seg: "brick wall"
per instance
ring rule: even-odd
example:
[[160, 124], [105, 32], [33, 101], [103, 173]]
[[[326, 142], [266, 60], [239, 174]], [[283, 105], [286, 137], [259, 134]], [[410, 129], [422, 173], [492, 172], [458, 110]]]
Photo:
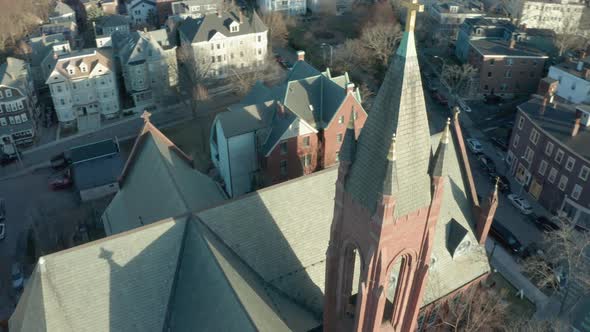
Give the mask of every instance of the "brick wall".
[[[294, 137], [282, 141], [277, 144], [268, 157], [263, 157], [262, 170], [266, 185], [272, 185], [313, 172], [318, 168], [318, 134], [309, 134], [309, 135]], [[304, 170], [302, 158], [308, 154], [311, 156], [311, 165]], [[287, 174], [281, 174], [281, 161], [287, 161]], [[281, 148], [281, 143], [286, 143], [287, 149], [287, 153], [282, 153]], [[309, 146], [305, 146], [304, 141], [305, 137], [309, 137]]]

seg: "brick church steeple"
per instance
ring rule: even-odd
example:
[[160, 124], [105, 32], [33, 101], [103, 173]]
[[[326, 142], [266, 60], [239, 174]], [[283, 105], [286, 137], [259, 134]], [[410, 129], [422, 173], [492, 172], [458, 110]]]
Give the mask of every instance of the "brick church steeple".
[[414, 1], [407, 4], [408, 14], [404, 36], [390, 66], [358, 142], [354, 137], [354, 130], [348, 130], [342, 148], [330, 242], [327, 255], [324, 309], [324, 331], [414, 331], [422, 300], [429, 267], [435, 227], [439, 216], [444, 186], [445, 155], [450, 135], [448, 122], [433, 157], [431, 151], [431, 140], [413, 32], [416, 12], [424, 8]]

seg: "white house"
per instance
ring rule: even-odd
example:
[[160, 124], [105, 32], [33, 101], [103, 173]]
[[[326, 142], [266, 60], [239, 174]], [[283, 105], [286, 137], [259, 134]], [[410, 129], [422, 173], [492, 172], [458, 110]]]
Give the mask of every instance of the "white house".
[[505, 3], [505, 7], [510, 16], [519, 20], [519, 25], [524, 25], [528, 28], [545, 29], [553, 30], [558, 33], [572, 33], [578, 31], [583, 13], [586, 6], [583, 0], [563, 0], [547, 1], [539, 0], [535, 1], [521, 0], [509, 0]]
[[133, 25], [148, 25], [157, 23], [157, 13], [156, 2], [152, 0], [132, 0], [126, 3], [127, 8], [127, 12], [131, 19]]
[[219, 78], [226, 77], [236, 71], [251, 71], [263, 65], [267, 55], [268, 29], [254, 11], [251, 18], [245, 17], [240, 13], [226, 12], [217, 14], [208, 14], [199, 19], [188, 18], [180, 24], [179, 31], [181, 51], [186, 52], [195, 65], [194, 70], [200, 76]]
[[49, 87], [56, 113], [60, 124], [65, 127], [77, 127], [79, 131], [95, 129], [100, 126], [101, 118], [109, 119], [117, 117], [120, 111], [119, 97], [114, 64], [109, 50], [103, 49], [89, 49], [73, 53], [61, 55], [57, 60], [46, 83]]
[[548, 77], [559, 81], [559, 82], [556, 94], [560, 97], [565, 99], [572, 103], [577, 104], [586, 102], [590, 102], [590, 57], [576, 61], [571, 61], [558, 64], [550, 67]]
[[132, 97], [136, 107], [152, 105], [155, 103], [162, 102], [164, 97], [172, 95], [177, 82], [176, 46], [169, 41], [167, 33], [165, 29], [150, 31], [136, 31], [129, 33], [116, 32], [113, 36], [113, 45], [121, 68], [126, 90]]
[[126, 33], [130, 33], [130, 21], [129, 17], [121, 15], [105, 15], [96, 20], [93, 24], [95, 35], [96, 44], [98, 48], [107, 47], [112, 47], [112, 42], [111, 37], [115, 31], [120, 31]]
[[257, 3], [261, 11], [264, 13], [276, 11], [281, 12], [288, 15], [298, 15], [305, 14], [307, 9], [307, 4], [305, 0], [257, 0]]

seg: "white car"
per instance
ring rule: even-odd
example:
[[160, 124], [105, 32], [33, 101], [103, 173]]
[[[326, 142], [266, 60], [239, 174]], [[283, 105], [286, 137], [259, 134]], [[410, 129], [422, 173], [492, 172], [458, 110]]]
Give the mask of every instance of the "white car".
[[458, 104], [461, 110], [468, 113], [471, 113], [472, 110], [471, 109], [465, 102], [464, 100], [460, 99], [458, 100]]
[[525, 199], [515, 194], [510, 194], [507, 196], [510, 201], [514, 207], [515, 207], [523, 214], [528, 215], [532, 213], [532, 208], [528, 201]]
[[466, 138], [467, 145], [469, 149], [472, 153], [478, 154], [483, 152], [483, 148], [479, 140], [472, 138], [468, 138], [467, 140]]

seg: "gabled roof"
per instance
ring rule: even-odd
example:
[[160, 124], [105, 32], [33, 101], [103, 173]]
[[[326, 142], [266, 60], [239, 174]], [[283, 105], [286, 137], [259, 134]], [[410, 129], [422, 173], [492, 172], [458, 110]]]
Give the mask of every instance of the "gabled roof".
[[[114, 70], [114, 66], [110, 50], [104, 49], [87, 49], [81, 51], [60, 55], [56, 62], [51, 74], [47, 79], [46, 84], [50, 84], [58, 81], [58, 75], [55, 75], [55, 72], [59, 73], [62, 77], [73, 78], [87, 77], [91, 75], [96, 67], [100, 65], [111, 71]], [[74, 66], [76, 69], [72, 75], [67, 71], [68, 66]], [[80, 66], [83, 62], [86, 66], [87, 70], [83, 73], [80, 69]]]
[[79, 163], [100, 157], [102, 157], [119, 153], [119, 147], [117, 143], [112, 139], [108, 139], [106, 140], [100, 141], [71, 148], [68, 153], [68, 157], [73, 164]]
[[269, 126], [275, 111], [276, 105], [274, 101], [268, 101], [264, 103], [245, 106], [238, 104], [228, 107], [228, 111], [218, 114], [217, 118], [223, 128], [223, 132], [226, 138], [232, 137], [265, 128]]
[[253, 12], [251, 17], [244, 17], [237, 32], [231, 32], [229, 26], [229, 22], [239, 22], [239, 14], [232, 12], [223, 12], [220, 18], [216, 13], [207, 14], [200, 18], [196, 19], [190, 17], [184, 20], [179, 27], [179, 31], [189, 40], [193, 43], [209, 41], [212, 37], [219, 33], [226, 37], [246, 35], [253, 33], [261, 33], [269, 30], [264, 24], [257, 14]]
[[356, 201], [373, 213], [381, 196], [381, 188], [387, 166], [387, 157], [392, 136], [396, 133], [397, 147], [397, 157], [396, 164], [400, 195], [396, 199], [395, 217], [401, 216], [429, 205], [431, 201], [430, 178], [428, 171], [431, 147], [429, 127], [413, 32], [405, 32], [399, 47], [391, 62], [383, 83], [374, 102], [373, 106], [358, 140], [357, 152], [346, 183], [346, 189]]
[[23, 60], [11, 57], [7, 57], [5, 63], [0, 64], [0, 85], [14, 88], [19, 89], [21, 93], [26, 94], [28, 89], [27, 90], [28, 70], [27, 63]]
[[150, 5], [155, 7], [156, 5], [156, 3], [154, 1], [150, 0], [131, 0], [127, 5], [129, 10], [130, 7], [132, 9], [142, 4]]
[[[178, 215], [191, 211], [197, 211], [221, 203], [226, 197], [219, 185], [206, 175], [194, 169], [192, 159], [182, 151], [148, 121], [144, 126], [135, 143], [119, 179], [120, 189], [104, 213], [102, 218], [107, 234], [115, 234], [135, 228], [144, 224], [148, 224], [172, 215]], [[149, 186], [145, 185], [145, 181], [149, 181]]]

